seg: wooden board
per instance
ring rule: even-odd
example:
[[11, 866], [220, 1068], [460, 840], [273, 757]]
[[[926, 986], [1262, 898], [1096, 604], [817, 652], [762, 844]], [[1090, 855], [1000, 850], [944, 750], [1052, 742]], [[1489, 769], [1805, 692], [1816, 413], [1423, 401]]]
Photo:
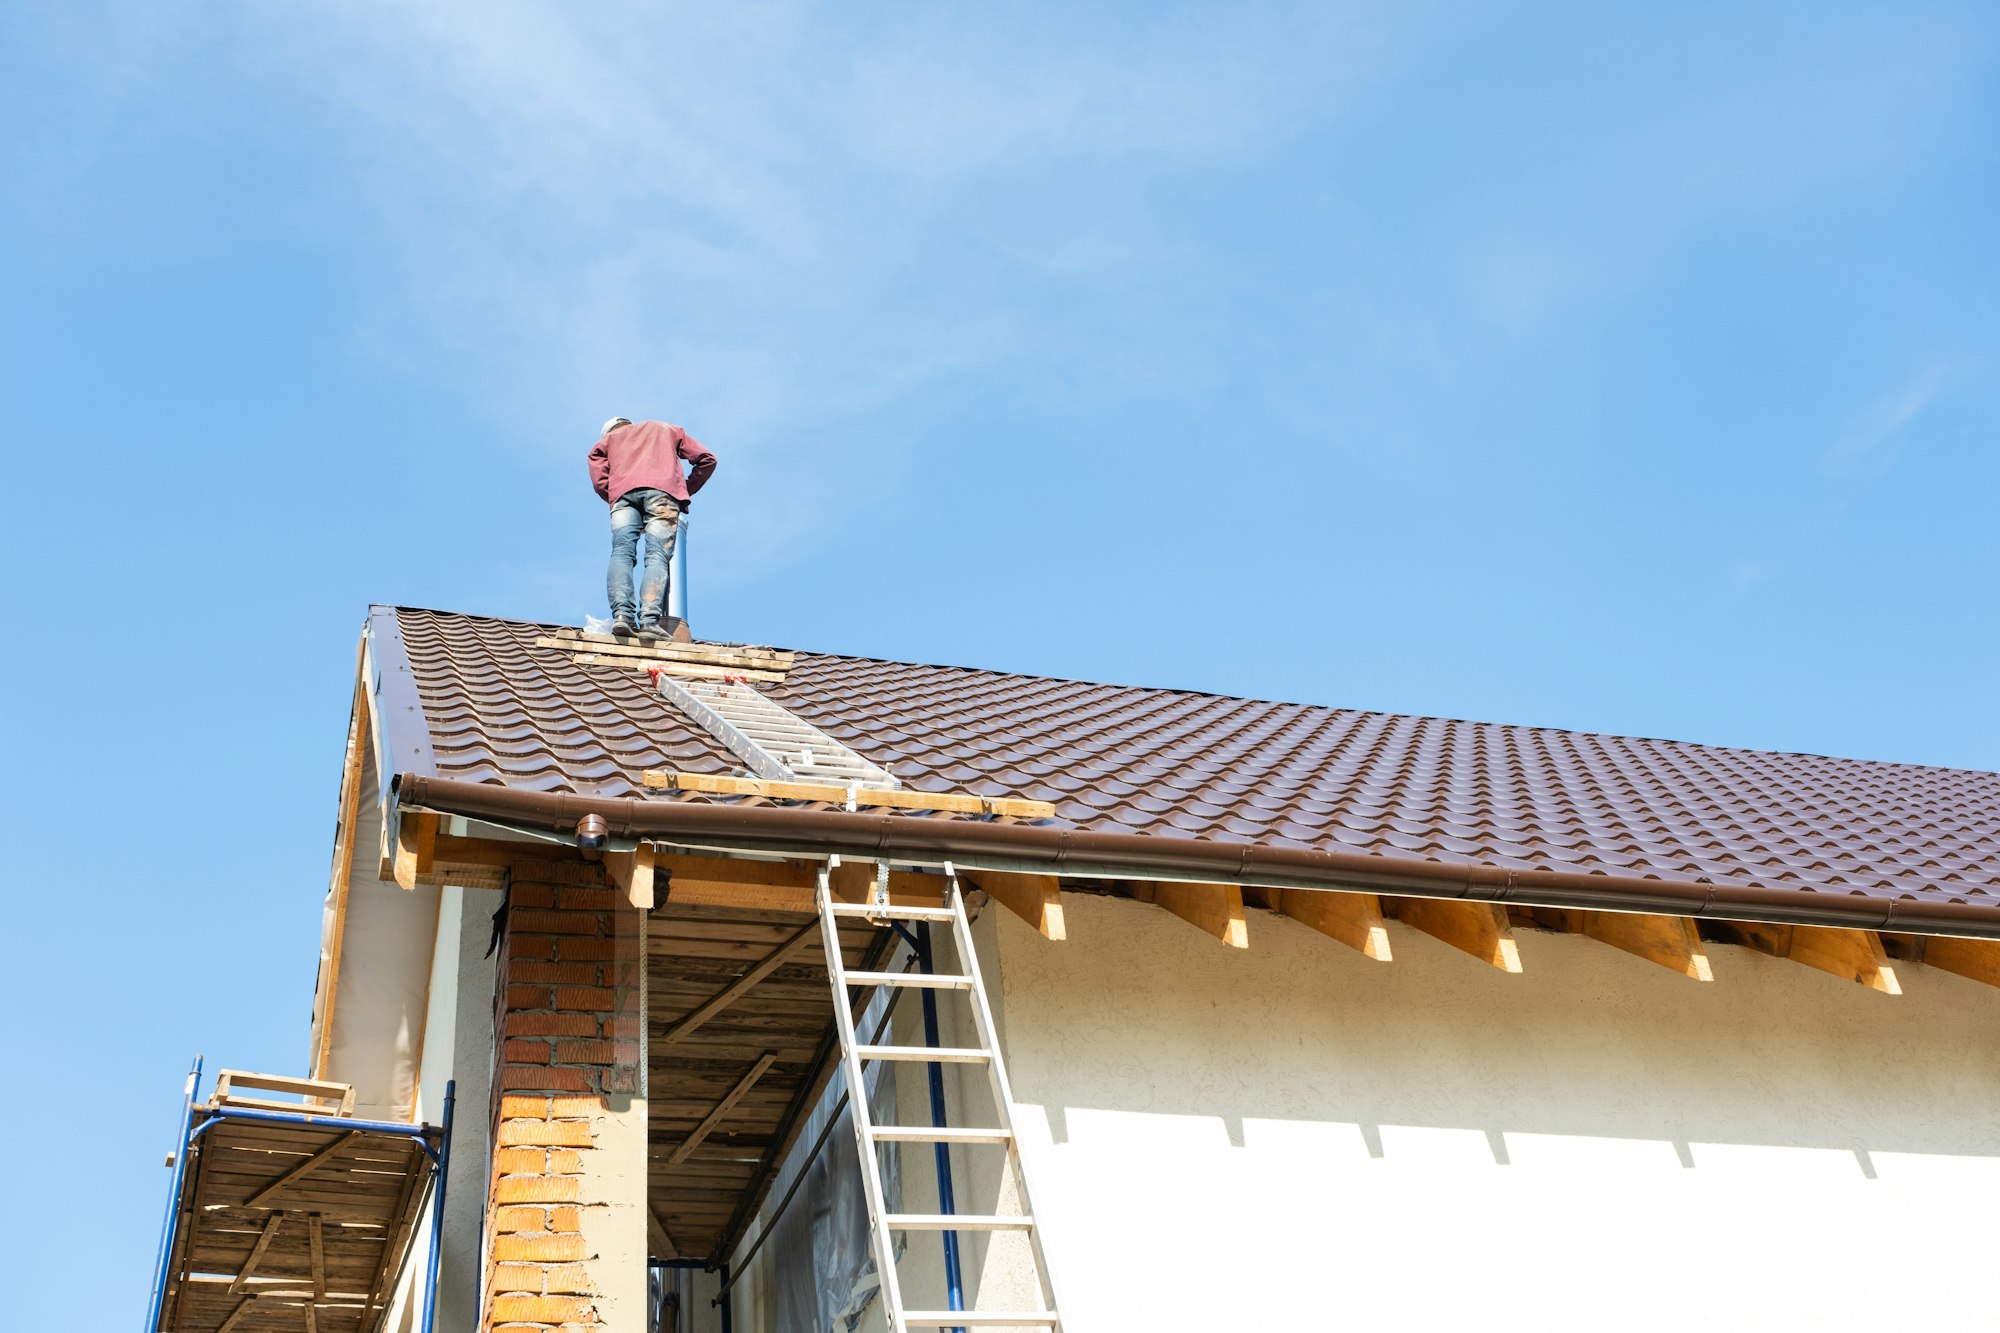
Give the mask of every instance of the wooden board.
[[1379, 898], [1373, 894], [1290, 889], [1274, 891], [1279, 895], [1276, 911], [1378, 961], [1392, 961], [1392, 952]]
[[1510, 974], [1522, 972], [1518, 949], [1504, 907], [1489, 902], [1411, 898], [1385, 898], [1381, 900], [1385, 914]]
[[[768, 799], [822, 802], [845, 805], [851, 792], [841, 784], [751, 778], [650, 768], [641, 774], [642, 785], [656, 789], [686, 791], [717, 795], [757, 796]], [[1048, 802], [1011, 798], [984, 797], [968, 793], [936, 793], [910, 790], [860, 787], [852, 793], [856, 807], [916, 810], [1043, 819], [1054, 817], [1054, 806]]]

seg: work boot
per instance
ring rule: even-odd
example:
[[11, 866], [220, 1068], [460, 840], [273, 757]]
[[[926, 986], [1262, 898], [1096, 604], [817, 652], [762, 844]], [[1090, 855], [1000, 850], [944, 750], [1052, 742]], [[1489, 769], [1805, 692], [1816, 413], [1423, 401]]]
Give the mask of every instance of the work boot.
[[637, 632], [639, 639], [644, 643], [650, 643], [669, 638], [669, 631], [656, 621], [648, 621], [639, 626]]
[[621, 639], [631, 637], [635, 632], [635, 627], [630, 615], [620, 614], [614, 617], [611, 629], [612, 635]]

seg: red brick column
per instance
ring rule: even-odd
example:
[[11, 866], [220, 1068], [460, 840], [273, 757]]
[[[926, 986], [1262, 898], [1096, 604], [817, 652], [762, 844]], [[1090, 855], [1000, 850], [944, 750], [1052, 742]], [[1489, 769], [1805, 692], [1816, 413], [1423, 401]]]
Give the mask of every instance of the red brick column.
[[644, 1317], [645, 1104], [642, 1096], [643, 919], [589, 862], [536, 862], [514, 866], [496, 986], [496, 1070], [493, 1171], [488, 1204], [488, 1256], [485, 1329], [521, 1333], [537, 1330], [640, 1330]]

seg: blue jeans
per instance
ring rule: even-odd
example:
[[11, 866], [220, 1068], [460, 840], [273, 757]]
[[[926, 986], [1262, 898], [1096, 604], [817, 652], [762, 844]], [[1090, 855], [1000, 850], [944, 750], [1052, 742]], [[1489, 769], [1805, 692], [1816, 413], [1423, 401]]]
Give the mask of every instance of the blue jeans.
[[669, 584], [669, 564], [675, 543], [680, 512], [677, 502], [666, 492], [651, 488], [636, 488], [619, 497], [610, 509], [612, 548], [607, 581], [608, 598], [614, 618], [633, 618], [634, 608], [633, 569], [643, 530], [644, 566], [637, 620], [641, 625], [659, 621]]

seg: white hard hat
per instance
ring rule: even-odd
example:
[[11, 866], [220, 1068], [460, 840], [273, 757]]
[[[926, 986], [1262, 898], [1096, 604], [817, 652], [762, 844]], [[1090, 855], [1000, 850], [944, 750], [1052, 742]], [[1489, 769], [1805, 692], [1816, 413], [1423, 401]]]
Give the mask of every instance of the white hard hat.
[[616, 416], [605, 421], [600, 433], [607, 436], [616, 426], [631, 424], [630, 419], [622, 416]]

